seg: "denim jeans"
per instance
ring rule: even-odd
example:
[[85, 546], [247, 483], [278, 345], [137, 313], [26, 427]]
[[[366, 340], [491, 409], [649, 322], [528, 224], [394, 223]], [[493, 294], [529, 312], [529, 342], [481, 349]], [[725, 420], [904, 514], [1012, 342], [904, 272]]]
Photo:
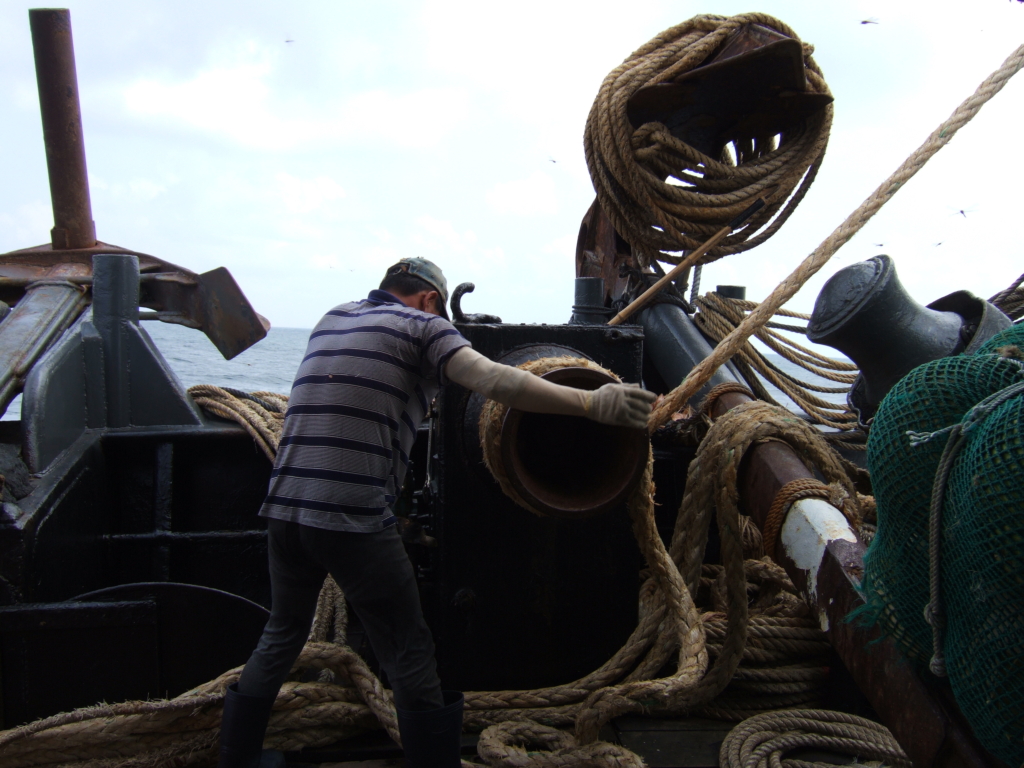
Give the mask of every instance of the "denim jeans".
[[268, 520], [269, 562], [272, 593], [271, 615], [259, 643], [241, 673], [237, 690], [245, 695], [275, 697], [308, 638], [320, 590], [327, 573], [331, 574], [362, 622], [371, 645], [392, 686], [396, 707], [408, 710], [427, 710], [441, 708], [444, 702], [436, 669], [432, 636], [423, 618], [414, 572], [396, 527], [373, 533], [330, 531], [273, 519]]

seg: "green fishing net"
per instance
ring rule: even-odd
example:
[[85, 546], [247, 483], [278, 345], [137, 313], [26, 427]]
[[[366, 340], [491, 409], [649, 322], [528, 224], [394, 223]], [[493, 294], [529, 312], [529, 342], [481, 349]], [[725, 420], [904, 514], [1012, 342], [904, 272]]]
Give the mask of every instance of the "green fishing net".
[[[945, 652], [949, 678], [958, 703], [983, 745], [1011, 766], [1024, 763], [1024, 397], [1017, 396], [991, 412], [967, 436], [946, 483], [941, 552], [942, 596], [946, 615]], [[864, 592], [867, 603], [859, 618], [877, 622], [910, 659], [926, 667], [932, 653], [932, 632], [923, 615], [929, 599], [928, 520], [933, 480], [949, 435], [943, 432], [913, 446], [908, 433], [934, 433], [957, 424], [971, 408], [992, 394], [1024, 380], [1021, 360], [1013, 358], [1024, 348], [1024, 325], [1017, 325], [992, 338], [975, 354], [945, 358], [917, 367], [892, 389], [877, 410], [868, 441], [868, 463], [878, 510], [878, 530], [865, 558]]]

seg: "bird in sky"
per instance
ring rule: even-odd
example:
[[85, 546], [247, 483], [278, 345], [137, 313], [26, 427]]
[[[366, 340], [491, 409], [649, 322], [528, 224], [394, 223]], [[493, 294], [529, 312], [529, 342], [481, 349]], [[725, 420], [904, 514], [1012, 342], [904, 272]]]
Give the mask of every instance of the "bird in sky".
[[879, 24], [879, 20], [874, 17], [870, 17], [867, 19], [859, 21], [861, 25], [875, 24], [875, 25]]
[[288, 43], [292, 43], [295, 41], [292, 39], [287, 39], [283, 42]]
[[951, 216], [962, 215], [966, 220], [968, 212], [969, 213], [975, 212], [975, 208], [971, 207], [964, 209], [959, 209], [952, 207], [948, 207]]

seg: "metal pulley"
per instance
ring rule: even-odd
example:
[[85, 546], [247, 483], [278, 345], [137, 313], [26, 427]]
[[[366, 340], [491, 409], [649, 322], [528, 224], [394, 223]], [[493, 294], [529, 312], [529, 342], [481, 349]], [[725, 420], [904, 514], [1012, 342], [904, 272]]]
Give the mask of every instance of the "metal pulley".
[[860, 371], [847, 399], [863, 425], [868, 424], [885, 396], [896, 383], [918, 365], [946, 356], [972, 351], [998, 331], [1009, 326], [1010, 320], [994, 306], [966, 291], [955, 292], [926, 306], [919, 305], [900, 284], [892, 258], [880, 255], [840, 270], [827, 281], [816, 300], [807, 335], [810, 341], [837, 349], [856, 363]]

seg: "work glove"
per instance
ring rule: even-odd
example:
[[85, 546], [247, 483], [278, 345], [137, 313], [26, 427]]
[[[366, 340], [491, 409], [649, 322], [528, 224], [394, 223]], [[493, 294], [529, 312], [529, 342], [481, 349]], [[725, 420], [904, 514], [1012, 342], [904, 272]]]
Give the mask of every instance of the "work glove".
[[657, 396], [635, 384], [605, 384], [596, 390], [589, 392], [585, 407], [587, 417], [604, 424], [640, 429], [646, 428], [648, 419]]

